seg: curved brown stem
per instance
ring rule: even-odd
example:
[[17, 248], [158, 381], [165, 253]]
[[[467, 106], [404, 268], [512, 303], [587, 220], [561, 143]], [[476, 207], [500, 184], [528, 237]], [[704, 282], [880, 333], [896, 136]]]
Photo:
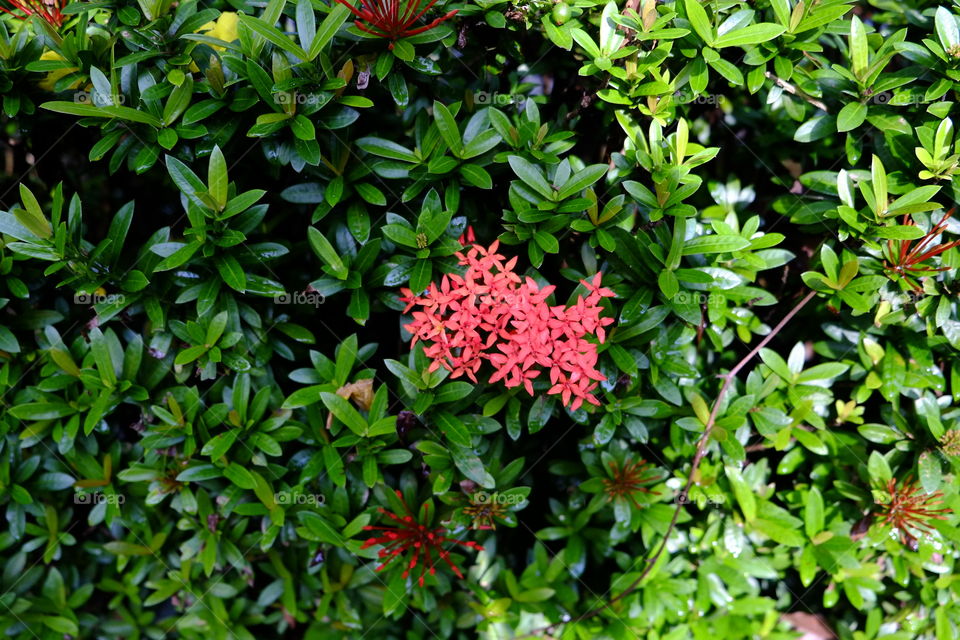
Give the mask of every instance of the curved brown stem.
[[[812, 289], [799, 301], [761, 341], [728, 372], [718, 377], [724, 379], [712, 408], [704, 430], [698, 441], [696, 451], [691, 463], [691, 468], [685, 485], [676, 499], [677, 504], [667, 530], [655, 552], [645, 560], [645, 566], [639, 577], [630, 584], [625, 590], [602, 605], [572, 619], [568, 622], [580, 622], [595, 616], [613, 604], [634, 592], [656, 564], [662, 554], [671, 535], [676, 526], [683, 505], [687, 503], [688, 493], [692, 486], [700, 463], [705, 454], [723, 400], [737, 375], [789, 322], [817, 293]], [[520, 637], [524, 638], [549, 632], [567, 622], [561, 622], [534, 630]]]

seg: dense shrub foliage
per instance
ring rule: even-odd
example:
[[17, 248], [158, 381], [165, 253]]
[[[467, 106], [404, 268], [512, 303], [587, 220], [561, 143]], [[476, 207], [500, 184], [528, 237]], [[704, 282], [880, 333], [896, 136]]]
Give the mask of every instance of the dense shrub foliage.
[[960, 638], [958, 457], [960, 453], [960, 319], [957, 308], [960, 225], [950, 216], [960, 193], [960, 156], [952, 117], [960, 76], [960, 7], [912, 0], [625, 0], [335, 0], [0, 0], [3, 179], [0, 183], [0, 561], [0, 632], [16, 640], [78, 638], [564, 638], [938, 640]]

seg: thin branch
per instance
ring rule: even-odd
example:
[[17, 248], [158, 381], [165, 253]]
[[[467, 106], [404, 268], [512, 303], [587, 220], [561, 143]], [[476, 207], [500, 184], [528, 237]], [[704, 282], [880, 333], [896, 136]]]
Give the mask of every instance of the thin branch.
[[691, 468], [685, 485], [676, 499], [677, 504], [667, 530], [655, 552], [646, 561], [646, 565], [639, 577], [635, 580], [622, 592], [603, 605], [578, 616], [566, 622], [561, 622], [533, 630], [520, 638], [529, 637], [544, 632], [548, 633], [556, 627], [569, 622], [580, 622], [595, 616], [616, 602], [626, 597], [635, 591], [650, 572], [662, 554], [672, 533], [676, 526], [682, 508], [688, 501], [688, 494], [692, 486], [701, 460], [705, 456], [711, 435], [722, 403], [732, 383], [738, 374], [789, 322], [817, 293], [812, 289], [798, 302], [762, 340], [727, 373], [720, 376], [723, 382], [712, 408], [703, 433], [698, 441], [696, 451], [691, 463]]
[[823, 102], [807, 94], [794, 85], [780, 78], [769, 71], [765, 71], [766, 78], [773, 79], [778, 86], [790, 93], [804, 100], [810, 104], [823, 111], [829, 114], [829, 111]]

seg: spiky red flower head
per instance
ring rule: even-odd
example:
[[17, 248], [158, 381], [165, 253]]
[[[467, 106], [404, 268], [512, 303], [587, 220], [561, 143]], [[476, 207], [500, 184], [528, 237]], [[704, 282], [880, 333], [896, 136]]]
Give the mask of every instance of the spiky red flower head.
[[953, 511], [948, 508], [933, 509], [942, 502], [943, 493], [938, 491], [929, 495], [913, 482], [912, 477], [907, 477], [899, 488], [893, 478], [887, 481], [886, 490], [889, 495], [888, 503], [878, 504], [878, 513], [885, 523], [892, 526], [900, 532], [901, 539], [905, 544], [914, 540], [914, 534], [928, 533], [934, 531], [928, 521], [932, 519], [946, 520], [945, 514]]
[[410, 557], [405, 566], [402, 577], [407, 579], [412, 569], [421, 566], [418, 584], [423, 588], [426, 574], [436, 575], [434, 554], [445, 562], [453, 571], [458, 578], [463, 578], [462, 572], [449, 558], [450, 552], [442, 547], [448, 543], [483, 552], [483, 547], [473, 541], [462, 541], [444, 535], [447, 530], [443, 527], [429, 527], [432, 517], [430, 501], [423, 507], [423, 519], [426, 524], [420, 523], [405, 501], [401, 491], [397, 490], [396, 494], [403, 506], [405, 514], [401, 515], [390, 512], [383, 508], [378, 508], [379, 512], [394, 522], [397, 526], [365, 526], [364, 530], [376, 530], [384, 532], [365, 541], [361, 548], [365, 549], [378, 545], [385, 546], [378, 553], [378, 557], [383, 561], [375, 570], [379, 572], [384, 569], [396, 558], [408, 553]]
[[421, 10], [422, 0], [361, 0], [361, 9], [355, 8], [350, 0], [335, 0], [345, 6], [358, 18], [355, 22], [355, 26], [362, 31], [391, 41], [389, 48], [393, 49], [396, 40], [430, 30], [456, 14], [459, 10], [453, 10], [423, 26], [415, 28], [411, 27], [435, 4], [436, 0], [430, 0]]
[[[61, 12], [69, 0], [0, 0], [0, 10], [22, 20], [26, 19], [30, 16], [35, 14], [55, 28], [61, 27], [67, 16]], [[6, 5], [10, 6], [13, 10], [9, 9]]]

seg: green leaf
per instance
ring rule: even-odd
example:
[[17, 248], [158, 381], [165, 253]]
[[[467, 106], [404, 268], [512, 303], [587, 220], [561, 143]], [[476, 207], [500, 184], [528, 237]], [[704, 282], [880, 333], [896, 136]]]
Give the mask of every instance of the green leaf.
[[682, 251], [683, 256], [689, 255], [732, 252], [744, 249], [750, 246], [750, 241], [738, 235], [709, 235], [692, 238], [684, 243]]
[[491, 189], [493, 185], [492, 177], [485, 169], [477, 165], [471, 164], [463, 164], [458, 168], [465, 181], [471, 185], [483, 189]]
[[212, 318], [207, 328], [205, 339], [205, 345], [211, 347], [216, 344], [222, 335], [227, 324], [229, 315], [227, 311], [221, 311]]
[[822, 495], [816, 487], [811, 487], [807, 494], [805, 505], [804, 514], [805, 531], [808, 538], [813, 538], [824, 529], [824, 505]]
[[460, 133], [455, 120], [447, 107], [438, 101], [434, 101], [433, 105], [435, 121], [442, 137], [450, 149], [457, 157], [462, 156], [463, 150], [463, 144]]
[[939, 6], [936, 11], [935, 16], [935, 27], [938, 38], [943, 49], [946, 50], [960, 43], [960, 36], [955, 17], [949, 9], [943, 6]]
[[290, 119], [290, 126], [296, 138], [307, 141], [316, 139], [316, 133], [314, 125], [306, 116], [299, 114]]
[[71, 635], [75, 636], [79, 635], [79, 627], [75, 622], [66, 617], [46, 615], [42, 617], [43, 624], [57, 633], [67, 635]]
[[805, 370], [796, 377], [795, 382], [800, 383], [808, 382], [818, 380], [830, 380], [844, 373], [850, 365], [834, 362], [817, 365]]
[[786, 27], [789, 25], [791, 10], [789, 0], [771, 0], [771, 6], [773, 9], [778, 22], [782, 25]]
[[61, 101], [53, 101], [42, 103], [41, 107], [55, 112], [85, 117], [117, 118], [149, 125], [159, 129], [162, 125], [161, 120], [151, 114], [128, 107], [118, 106], [111, 106], [99, 107], [89, 104]]
[[52, 491], [58, 491], [66, 489], [73, 486], [76, 482], [75, 478], [66, 473], [58, 472], [44, 473], [37, 477], [33, 483], [34, 488], [41, 490]]
[[531, 163], [522, 157], [513, 155], [508, 157], [508, 161], [515, 174], [526, 184], [543, 196], [549, 200], [556, 200], [555, 193], [553, 189], [546, 179], [539, 167]]
[[283, 50], [288, 52], [303, 61], [311, 59], [303, 49], [274, 27], [255, 17], [239, 13], [239, 19], [241, 24]]
[[928, 494], [936, 492], [940, 487], [943, 479], [943, 475], [940, 462], [935, 452], [925, 452], [920, 455], [918, 463], [919, 473], [919, 479], [924, 491]]
[[864, 104], [857, 102], [850, 102], [844, 106], [838, 114], [836, 123], [838, 132], [844, 132], [853, 130], [859, 127], [867, 117], [868, 107]]
[[714, 31], [706, 12], [698, 0], [684, 0], [684, 5], [688, 19], [696, 32], [705, 43], [709, 46], [713, 46], [714, 42]]
[[489, 151], [495, 147], [503, 140], [495, 129], [487, 129], [482, 132], [469, 141], [465, 146], [462, 155], [463, 160], [473, 158]]
[[214, 262], [221, 277], [225, 283], [233, 289], [241, 293], [246, 292], [247, 282], [246, 275], [243, 268], [237, 260], [232, 255], [226, 255], [215, 258]]
[[368, 426], [366, 421], [360, 414], [349, 402], [337, 394], [323, 391], [320, 395], [322, 401], [329, 411], [352, 431], [359, 436], [366, 436]]
[[52, 229], [50, 224], [43, 212], [35, 196], [22, 181], [19, 185], [21, 200], [26, 210], [15, 209], [14, 214], [20, 223], [39, 238], [48, 239], [52, 236]]
[[759, 353], [762, 361], [768, 367], [778, 376], [788, 383], [792, 382], [794, 375], [787, 364], [779, 354], [772, 350], [767, 348], [762, 348]]
[[942, 188], [936, 185], [925, 185], [912, 190], [901, 196], [892, 202], [888, 207], [885, 216], [893, 216], [932, 210], [940, 208], [940, 204], [929, 202]]
[[328, 266], [335, 277], [341, 280], [345, 280], [349, 272], [342, 260], [333, 247], [323, 234], [313, 226], [308, 227], [308, 238], [311, 246], [314, 251]]
[[256, 485], [256, 482], [253, 476], [246, 468], [239, 464], [231, 462], [223, 471], [223, 476], [230, 480], [233, 484], [242, 489], [253, 490]]
[[725, 475], [729, 480], [735, 496], [745, 518], [749, 522], [755, 520], [757, 514], [756, 507], [756, 499], [753, 491], [742, 477], [738, 470], [730, 466], [725, 467]]
[[859, 78], [867, 68], [868, 62], [868, 45], [867, 38], [864, 26], [861, 20], [855, 14], [851, 18], [851, 23], [849, 40], [851, 67], [853, 74]]
[[[176, 268], [188, 262], [192, 257], [201, 247], [203, 243], [197, 242], [192, 243], [180, 246], [154, 267], [153, 272], [160, 272]], [[152, 251], [156, 246], [151, 248]]]
[[209, 457], [214, 462], [226, 454], [236, 440], [240, 432], [238, 429], [233, 429], [216, 436], [206, 443], [201, 450], [201, 454]]
[[812, 142], [827, 137], [836, 131], [835, 118], [829, 115], [825, 115], [812, 118], [800, 125], [794, 135], [794, 140], [801, 142]]
[[306, 59], [312, 62], [319, 55], [325, 46], [334, 36], [346, 21], [350, 14], [349, 9], [345, 6], [338, 3], [333, 5], [331, 10], [327, 17], [322, 21], [312, 42], [308, 53]]
[[664, 296], [668, 299], [672, 299], [679, 291], [679, 282], [674, 272], [664, 268], [660, 273], [658, 277], [658, 285]]
[[207, 191], [207, 187], [199, 177], [185, 164], [172, 156], [165, 156], [166, 167], [171, 178], [180, 191], [186, 195], [194, 204], [203, 209], [208, 209], [208, 204], [198, 195]]
[[614, 0], [610, 0], [604, 7], [600, 20], [599, 43], [599, 47], [603, 55], [609, 56], [619, 50], [622, 46], [625, 40], [625, 36], [619, 29], [613, 17], [615, 16], [619, 17], [620, 13], [618, 9], [617, 4]]
[[[301, 47], [307, 50], [311, 50], [313, 40], [316, 35], [316, 26], [314, 10], [311, 2], [297, 2], [295, 15], [297, 32]], [[312, 60], [309, 53], [308, 54], [308, 59]]]
[[103, 549], [116, 555], [131, 555], [144, 556], [153, 555], [152, 550], [145, 546], [122, 541], [112, 541], [104, 544]]
[[218, 206], [220, 212], [226, 207], [228, 196], [228, 180], [226, 163], [222, 152], [216, 144], [210, 154], [208, 172], [209, 193]]
[[21, 350], [18, 340], [12, 332], [8, 328], [0, 326], [0, 351], [4, 351], [8, 353], [19, 353]]
[[741, 46], [751, 44], [756, 44], [774, 39], [786, 31], [784, 26], [772, 23], [757, 23], [742, 28], [733, 30], [721, 35], [717, 38], [712, 46], [716, 48], [720, 48], [732, 46]]
[[559, 253], [559, 241], [551, 234], [541, 230], [537, 230], [534, 234], [534, 239], [539, 247], [546, 253]]
[[402, 609], [410, 596], [410, 591], [407, 586], [407, 578], [404, 577], [404, 572], [398, 571], [394, 571], [390, 576], [389, 580], [385, 585], [384, 592], [382, 598], [382, 611], [384, 616], [391, 616], [397, 611]]
[[20, 420], [28, 420], [32, 421], [47, 420], [51, 420], [77, 413], [77, 409], [65, 403], [59, 402], [55, 403], [51, 402], [36, 402], [32, 403], [24, 403], [11, 407], [8, 412], [11, 416]]
[[415, 163], [419, 162], [417, 156], [410, 150], [392, 141], [374, 137], [366, 137], [355, 140], [357, 145], [363, 150], [376, 156]]
[[539, 588], [530, 589], [516, 595], [513, 599], [517, 602], [542, 602], [548, 600], [553, 597], [556, 592], [554, 589], [546, 587], [541, 587]]
[[[191, 76], [187, 76], [184, 82], [174, 88], [170, 94], [164, 106], [162, 122], [163, 126], [171, 126], [176, 121], [189, 105], [192, 97], [193, 89], [193, 81]], [[110, 107], [113, 108], [122, 108], [120, 107]]]
[[883, 485], [892, 478], [892, 471], [885, 457], [877, 451], [873, 451], [869, 456], [868, 465], [868, 471], [872, 480]]
[[438, 411], [434, 417], [435, 422], [441, 431], [447, 438], [450, 442], [464, 446], [470, 446], [471, 442], [471, 437], [469, 431], [459, 418], [446, 411]]
[[483, 487], [489, 489], [493, 489], [496, 485], [494, 478], [489, 474], [485, 468], [481, 459], [472, 453], [458, 446], [454, 446], [450, 448], [451, 457], [456, 467], [469, 479]]
[[113, 364], [105, 337], [99, 328], [92, 328], [89, 333], [92, 352], [97, 365], [97, 369], [102, 382], [109, 387], [113, 387], [117, 381], [116, 370]]
[[603, 164], [591, 165], [576, 173], [573, 177], [560, 187], [557, 197], [558, 200], [562, 200], [579, 193], [584, 189], [596, 183], [607, 171], [609, 167]]
[[875, 155], [872, 156], [871, 171], [871, 180], [875, 205], [875, 211], [878, 216], [885, 214], [888, 203], [888, 195], [887, 176], [884, 167], [880, 158]]

